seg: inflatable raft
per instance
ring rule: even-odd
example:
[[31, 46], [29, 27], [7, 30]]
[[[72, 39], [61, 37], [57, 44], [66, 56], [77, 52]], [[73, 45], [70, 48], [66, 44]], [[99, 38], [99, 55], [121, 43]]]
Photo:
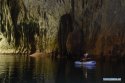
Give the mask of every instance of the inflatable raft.
[[75, 65], [89, 65], [87, 66], [91, 65], [89, 66], [93, 65], [96, 65], [96, 61], [81, 61], [83, 62], [79, 61], [75, 61]]

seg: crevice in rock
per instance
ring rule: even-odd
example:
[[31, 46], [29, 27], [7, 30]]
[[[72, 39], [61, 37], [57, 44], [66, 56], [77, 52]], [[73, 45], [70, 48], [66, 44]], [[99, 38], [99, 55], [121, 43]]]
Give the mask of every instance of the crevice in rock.
[[75, 14], [74, 10], [75, 12], [74, 4], [75, 6], [75, 2], [76, 1], [72, 0], [71, 1], [72, 13], [71, 11], [72, 15], [74, 21], [74, 12]]

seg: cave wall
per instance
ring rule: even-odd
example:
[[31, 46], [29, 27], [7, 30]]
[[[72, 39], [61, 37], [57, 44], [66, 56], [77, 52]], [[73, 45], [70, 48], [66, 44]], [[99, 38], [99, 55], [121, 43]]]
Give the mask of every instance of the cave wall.
[[[125, 28], [125, 16], [124, 18], [125, 12], [125, 7], [124, 9], [125, 4], [125, 0], [78, 0], [80, 1], [75, 1], [75, 5], [74, 12], [75, 19], [79, 24], [79, 26], [83, 29], [84, 37], [84, 51], [85, 51], [91, 54], [98, 55], [106, 55], [107, 57], [114, 56], [119, 56], [121, 57], [125, 55], [125, 32], [124, 34]], [[101, 56], [97, 56], [98, 58]]]
[[[67, 51], [69, 51], [72, 53], [73, 49], [72, 48], [76, 48], [76, 47], [73, 42], [71, 41], [74, 41], [76, 45], [81, 44], [77, 48], [81, 48], [79, 49], [74, 49], [75, 50], [79, 50], [85, 52], [87, 52], [94, 55], [121, 55], [121, 56], [125, 55], [125, 32], [124, 34], [125, 28], [124, 29], [125, 23], [125, 0], [1, 0], [1, 12], [0, 10], [1, 17], [0, 34], [1, 38], [0, 43], [1, 52], [7, 52], [8, 49], [12, 50], [13, 49], [13, 52], [31, 52], [40, 51], [51, 52], [61, 48], [60, 43], [66, 44], [62, 48]], [[58, 41], [59, 34], [61, 22], [62, 17], [67, 14], [70, 15], [72, 20], [72, 28], [74, 29], [68, 32], [67, 33], [68, 29], [61, 34], [66, 34], [64, 38], [59, 39], [63, 41], [61, 42]], [[12, 4], [16, 3], [16, 5]], [[77, 36], [77, 40], [75, 40], [76, 38]], [[66, 25], [65, 22], [64, 25]]]

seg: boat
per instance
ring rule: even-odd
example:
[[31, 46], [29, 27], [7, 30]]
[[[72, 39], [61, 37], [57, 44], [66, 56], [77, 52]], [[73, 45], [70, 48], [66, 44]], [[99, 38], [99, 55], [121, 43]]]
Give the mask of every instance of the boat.
[[86, 65], [87, 66], [96, 65], [96, 61], [75, 61], [75, 65]]
[[79, 65], [75, 64], [75, 67], [78, 68], [82, 68], [91, 69], [95, 69], [96, 67], [96, 65]]

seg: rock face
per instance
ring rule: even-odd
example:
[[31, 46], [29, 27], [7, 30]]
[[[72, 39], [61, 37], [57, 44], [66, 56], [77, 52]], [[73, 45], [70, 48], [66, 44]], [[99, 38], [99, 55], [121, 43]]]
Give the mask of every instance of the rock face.
[[[50, 0], [12, 0], [14, 1], [6, 0], [1, 0], [0, 5], [1, 3], [1, 20], [0, 18], [1, 22], [0, 24], [1, 32], [0, 30], [1, 33], [1, 50], [2, 53], [10, 52], [10, 53], [12, 52], [31, 53], [35, 52], [37, 50], [41, 51], [50, 52], [56, 50], [58, 47], [58, 34], [60, 23], [60, 17], [67, 13], [70, 13], [71, 9], [70, 1], [62, 1], [54, 0], [56, 1]], [[4, 39], [6, 42], [5, 44], [3, 43], [2, 42]], [[9, 50], [8, 52], [8, 47], [12, 50], [11, 52]], [[17, 5], [12, 5], [15, 4]]]
[[121, 56], [125, 55], [125, 32], [124, 34], [125, 28], [125, 0], [11, 0], [1, 0], [0, 3], [1, 4], [0, 9], [0, 38], [0, 52], [7, 53], [5, 52], [10, 52], [33, 53], [36, 51], [41, 51], [50, 52], [58, 50], [62, 55], [66, 55], [67, 51], [73, 54], [80, 55], [79, 53], [87, 52], [94, 55], [121, 55]]

